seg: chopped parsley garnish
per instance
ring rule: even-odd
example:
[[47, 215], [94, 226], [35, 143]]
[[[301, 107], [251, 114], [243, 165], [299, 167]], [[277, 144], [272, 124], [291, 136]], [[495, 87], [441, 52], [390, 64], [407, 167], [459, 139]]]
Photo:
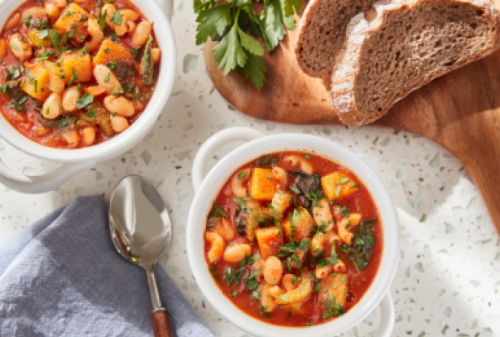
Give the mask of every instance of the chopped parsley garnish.
[[248, 277], [244, 280], [248, 289], [252, 290], [256, 290], [260, 284], [255, 278], [256, 276], [261, 274], [261, 270], [260, 269], [256, 269], [252, 271]]
[[114, 61], [111, 61], [107, 63], [107, 66], [111, 69], [109, 70], [114, 70], [117, 66], [118, 62]]
[[77, 100], [77, 109], [83, 109], [83, 108], [91, 106], [94, 100], [94, 98], [93, 96], [89, 94], [86, 94]]
[[232, 198], [232, 199], [241, 209], [245, 208], [245, 202], [241, 199], [239, 199], [235, 197]]
[[78, 74], [76, 72], [75, 68], [72, 68], [72, 74], [70, 78], [70, 82], [69, 80], [68, 85], [69, 86], [73, 85], [73, 84], [77, 79], [78, 81]]
[[368, 222], [360, 223], [353, 231], [354, 236], [350, 245], [343, 245], [339, 247], [339, 251], [346, 254], [351, 260], [354, 264], [358, 270], [363, 270], [368, 264], [371, 258], [373, 250], [374, 245], [376, 241], [375, 237], [373, 235], [373, 227], [372, 223], [367, 221]]
[[238, 285], [240, 283], [244, 270], [243, 268], [236, 270], [230, 267], [226, 270], [226, 272], [225, 281], [227, 285], [227, 286], [231, 286], [232, 283], [234, 283], [234, 285]]
[[349, 182], [349, 178], [345, 177], [341, 178], [337, 183], [336, 186], [338, 186], [346, 183]]
[[117, 10], [113, 16], [110, 20], [110, 21], [115, 23], [119, 26], [121, 26], [123, 21], [123, 18], [119, 10]]
[[252, 291], [251, 297], [252, 299], [261, 300], [261, 296], [259, 292], [257, 291]]
[[225, 218], [227, 218], [227, 214], [214, 202], [213, 201], [214, 210], [215, 208], [215, 213], [216, 213]]
[[322, 315], [322, 319], [326, 319], [333, 316], [339, 316], [343, 314], [344, 313], [344, 309], [341, 303], [335, 303], [335, 299], [333, 295], [329, 294], [328, 294], [327, 298], [324, 304], [324, 308], [328, 310]]

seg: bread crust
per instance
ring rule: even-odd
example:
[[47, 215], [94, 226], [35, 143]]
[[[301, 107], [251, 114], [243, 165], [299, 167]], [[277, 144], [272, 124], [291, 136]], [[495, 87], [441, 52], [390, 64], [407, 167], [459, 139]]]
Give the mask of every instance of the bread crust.
[[294, 51], [296, 56], [297, 62], [302, 71], [308, 75], [313, 77], [317, 77], [320, 75], [310, 71], [309, 67], [306, 67], [303, 61], [301, 50], [301, 42], [308, 26], [312, 24], [312, 22], [310, 18], [316, 7], [322, 0], [310, 0], [307, 5], [305, 9], [299, 22], [298, 30], [295, 41]]
[[[298, 30], [295, 40], [294, 50], [298, 64], [302, 71], [310, 76], [321, 78], [328, 82], [331, 75], [334, 60], [336, 56], [340, 51], [345, 38], [345, 29], [351, 18], [351, 16], [364, 10], [368, 10], [376, 0], [310, 0], [307, 5], [299, 21]], [[325, 69], [315, 70], [312, 66], [307, 64], [308, 57], [305, 56], [304, 50], [308, 50], [307, 41], [307, 34], [314, 34], [315, 29], [319, 28], [322, 32], [322, 36], [328, 35], [332, 32], [336, 32], [338, 35], [335, 39], [330, 51], [323, 53], [323, 57], [327, 57], [329, 59], [325, 65]], [[343, 11], [335, 12], [335, 5], [342, 7], [343, 3]], [[324, 13], [326, 7], [333, 12]], [[318, 47], [322, 42], [318, 40]], [[331, 14], [331, 18], [326, 16]], [[333, 39], [333, 36], [328, 37]]]
[[[373, 122], [383, 116], [395, 103], [429, 82], [447, 73], [490, 54], [500, 47], [500, 12], [489, 0], [385, 0], [374, 4], [373, 10], [359, 14], [353, 17], [347, 28], [347, 37], [344, 43], [342, 50], [337, 57], [336, 64], [333, 69], [330, 84], [330, 94], [333, 106], [342, 123], [354, 127]], [[360, 60], [362, 55], [364, 43], [372, 34], [376, 34], [384, 23], [384, 19], [394, 12], [410, 9], [415, 6], [427, 2], [439, 2], [469, 5], [483, 11], [485, 16], [489, 19], [495, 27], [495, 43], [491, 49], [483, 53], [471, 55], [462, 62], [458, 62], [447, 68], [442, 68], [431, 76], [427, 76], [416, 86], [408, 89], [387, 103], [379, 112], [368, 115], [359, 110], [356, 100], [356, 80], [360, 72]]]

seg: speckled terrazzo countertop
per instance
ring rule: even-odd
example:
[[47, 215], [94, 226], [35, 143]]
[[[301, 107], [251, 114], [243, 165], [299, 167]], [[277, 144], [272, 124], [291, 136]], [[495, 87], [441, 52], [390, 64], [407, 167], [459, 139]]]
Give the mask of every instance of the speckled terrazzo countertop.
[[[391, 288], [396, 310], [396, 323], [393, 336], [478, 336], [485, 337], [500, 336], [500, 241], [482, 200], [467, 171], [459, 161], [447, 151], [427, 139], [408, 133], [369, 127], [350, 130], [343, 127], [307, 126], [290, 126], [259, 121], [243, 115], [227, 104], [214, 88], [205, 71], [201, 47], [194, 45], [195, 29], [195, 18], [190, 1], [175, 0], [173, 25], [178, 51], [177, 77], [172, 94], [156, 126], [135, 148], [120, 157], [101, 163], [52, 192], [40, 195], [25, 195], [14, 192], [0, 185], [0, 241], [55, 209], [70, 202], [76, 195], [101, 194], [107, 199], [116, 183], [126, 174], [138, 172], [152, 181], [166, 202], [171, 213], [174, 239], [167, 255], [161, 263], [197, 312], [216, 335], [224, 337], [248, 336], [216, 313], [198, 289], [189, 268], [185, 245], [185, 230], [188, 212], [193, 195], [190, 174], [193, 157], [200, 146], [209, 136], [222, 129], [233, 126], [249, 126], [269, 134], [288, 132], [308, 133], [330, 139], [350, 148], [359, 154], [379, 173], [389, 190], [397, 207], [401, 228], [401, 247], [399, 268]], [[0, 155], [7, 165], [23, 173], [32, 174], [43, 173], [57, 165], [35, 159], [20, 153], [5, 142], [0, 140]], [[344, 335], [361, 337], [371, 335], [378, 325], [379, 318], [377, 310], [363, 324]], [[227, 145], [215, 156], [212, 164], [231, 149]]]

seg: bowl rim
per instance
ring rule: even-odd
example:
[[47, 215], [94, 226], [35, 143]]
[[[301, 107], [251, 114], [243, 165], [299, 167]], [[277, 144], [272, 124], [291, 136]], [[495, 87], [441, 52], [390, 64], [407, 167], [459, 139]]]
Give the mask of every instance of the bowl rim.
[[[35, 157], [56, 162], [67, 163], [74, 163], [92, 160], [99, 161], [112, 158], [121, 154], [131, 148], [142, 139], [151, 128], [159, 117], [170, 95], [175, 80], [176, 58], [176, 46], [170, 23], [160, 5], [154, 0], [130, 0], [154, 25], [156, 38], [162, 51], [161, 56], [161, 65], [155, 90], [146, 108], [132, 125], [123, 133], [102, 143], [85, 148], [73, 149], [59, 149], [42, 145], [28, 138], [11, 125], [0, 111], [0, 134], [3, 139], [19, 150]], [[0, 25], [2, 29], [9, 15], [24, 3], [18, 0], [7, 0], [0, 5]]]
[[[389, 193], [378, 174], [358, 154], [331, 140], [311, 135], [284, 133], [261, 137], [240, 146], [221, 159], [206, 176], [196, 193], [190, 208], [186, 234], [188, 259], [195, 279], [202, 293], [218, 312], [236, 326], [256, 336], [267, 337], [285, 334], [289, 337], [303, 337], [306, 328], [308, 337], [330, 336], [344, 332], [358, 324], [374, 310], [388, 291], [397, 269], [399, 258], [399, 224], [396, 210]], [[242, 165], [264, 154], [287, 150], [311, 152], [337, 162], [350, 170], [366, 185], [378, 207], [383, 226], [384, 247], [378, 272], [371, 285], [361, 300], [344, 315], [330, 322], [315, 326], [301, 328], [272, 325], [251, 317], [238, 308], [222, 293], [210, 274], [204, 256], [203, 234], [205, 230], [205, 218], [211, 206], [211, 202], [230, 175]]]

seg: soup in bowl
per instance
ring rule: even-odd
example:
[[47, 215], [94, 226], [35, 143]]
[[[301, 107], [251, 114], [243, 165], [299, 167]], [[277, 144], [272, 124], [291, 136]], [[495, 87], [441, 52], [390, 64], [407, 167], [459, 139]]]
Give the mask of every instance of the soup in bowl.
[[82, 0], [70, 3], [65, 0], [47, 0], [43, 6], [37, 0], [31, 0], [24, 3], [9, 16], [0, 34], [0, 110], [8, 121], [23, 135], [40, 144], [54, 148], [72, 149], [90, 146], [103, 142], [125, 131], [144, 111], [155, 87], [161, 60], [161, 51], [156, 40], [152, 24], [133, 3], [127, 0], [118, 0], [111, 3]]
[[[384, 186], [373, 170], [357, 155], [333, 142], [313, 136], [290, 134], [264, 136], [252, 129], [237, 128], [225, 130], [214, 136], [203, 145], [195, 159], [193, 170], [193, 182], [197, 191], [189, 216], [188, 227], [188, 254], [194, 275], [202, 291], [214, 307], [238, 327], [258, 336], [288, 335], [299, 336], [307, 329], [307, 336], [331, 336], [342, 332], [356, 325], [382, 301], [384, 317], [378, 336], [389, 336], [392, 329], [394, 314], [388, 290], [397, 266], [399, 245], [399, 229], [394, 207]], [[220, 161], [203, 181], [205, 163], [219, 145], [232, 140], [249, 140], [255, 139], [233, 151]]]
[[111, 159], [131, 149], [155, 126], [170, 94], [175, 76], [176, 48], [169, 20], [172, 7], [172, 0], [160, 0], [166, 8], [167, 15], [155, 0], [132, 1], [128, 0], [104, 1], [84, 0], [73, 1], [59, 0], [35, 1], [4, 0], [0, 5], [0, 76], [0, 137], [24, 153], [46, 160], [64, 164], [55, 170], [36, 176], [28, 176], [11, 170], [0, 161], [0, 182], [11, 189], [25, 193], [43, 193], [57, 188], [77, 174], [93, 166], [98, 162]]

